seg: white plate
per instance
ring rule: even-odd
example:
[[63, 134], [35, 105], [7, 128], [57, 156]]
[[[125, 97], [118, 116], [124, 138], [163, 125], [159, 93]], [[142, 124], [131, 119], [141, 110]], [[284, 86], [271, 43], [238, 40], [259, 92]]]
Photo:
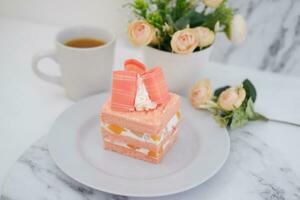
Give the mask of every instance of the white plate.
[[50, 154], [60, 169], [73, 179], [92, 188], [111, 193], [128, 196], [152, 197], [172, 194], [184, 191], [194, 187], [202, 183], [210, 178], [221, 168], [228, 156], [230, 147], [230, 142], [228, 134], [226, 130], [218, 127], [211, 117], [207, 113], [197, 111], [190, 106], [187, 100], [183, 98], [181, 107], [182, 115], [182, 120], [177, 140], [174, 146], [166, 155], [160, 164], [156, 165], [114, 153], [103, 149], [102, 139], [100, 134], [99, 113], [100, 108], [107, 98], [108, 94], [102, 94], [97, 96], [91, 97], [77, 103], [65, 111], [55, 122], [50, 131], [48, 142]]

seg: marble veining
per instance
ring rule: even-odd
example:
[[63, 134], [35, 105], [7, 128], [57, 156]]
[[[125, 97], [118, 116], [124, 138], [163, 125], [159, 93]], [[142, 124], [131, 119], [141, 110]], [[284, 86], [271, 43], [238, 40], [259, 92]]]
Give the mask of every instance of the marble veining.
[[[236, 158], [234, 162], [239, 169], [248, 174], [251, 179], [257, 184], [257, 188], [255, 188], [253, 195], [258, 196], [253, 199], [258, 199], [271, 200], [299, 199], [300, 192], [300, 181], [295, 175], [291, 168], [274, 152], [269, 148], [267, 144], [255, 137], [254, 137], [252, 133], [246, 131], [242, 131], [234, 134], [243, 134], [243, 136], [233, 137], [232, 138], [233, 147], [235, 147], [234, 151], [232, 151], [234, 159]], [[248, 148], [249, 151], [240, 151], [244, 148]], [[249, 154], [250, 151], [254, 154]]]
[[247, 1], [241, 0], [229, 0], [230, 5], [239, 9], [246, 19], [248, 24], [248, 34], [247, 39], [241, 46], [234, 46], [230, 44], [224, 36], [218, 36], [212, 57], [212, 60], [219, 61], [225, 63], [235, 64], [247, 67], [254, 67], [258, 69], [271, 71], [275, 72], [300, 76], [300, 0], [251, 0]]
[[[197, 196], [204, 200], [215, 200], [219, 199], [226, 200], [238, 199], [249, 200], [300, 200], [300, 180], [293, 171], [276, 150], [267, 145], [264, 141], [254, 135], [256, 134], [243, 129], [231, 132], [231, 152], [229, 157], [223, 168], [211, 179], [200, 186], [185, 192], [169, 196], [153, 198], [146, 198], [156, 200], [194, 200]], [[46, 143], [46, 138], [43, 138], [24, 153], [12, 168], [6, 181], [3, 187], [3, 193], [0, 200], [21, 200], [25, 199], [36, 200], [40, 199], [55, 200], [71, 199], [76, 200], [141, 200], [145, 198], [134, 198], [109, 194], [91, 189], [71, 179], [58, 169], [50, 157]]]

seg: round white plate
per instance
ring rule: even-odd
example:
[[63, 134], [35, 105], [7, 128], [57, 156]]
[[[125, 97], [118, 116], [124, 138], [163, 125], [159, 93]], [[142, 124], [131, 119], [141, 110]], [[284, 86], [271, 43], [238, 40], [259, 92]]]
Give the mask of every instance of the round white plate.
[[166, 155], [160, 164], [153, 164], [138, 160], [109, 151], [104, 150], [100, 133], [99, 110], [109, 95], [106, 93], [83, 100], [70, 107], [56, 120], [50, 131], [48, 142], [49, 150], [52, 157], [60, 169], [73, 179], [92, 188], [106, 192], [122, 195], [129, 196], [152, 197], [172, 194], [184, 191], [194, 187], [202, 183], [210, 178], [221, 168], [228, 156], [230, 147], [230, 142], [228, 134], [226, 130], [218, 127], [211, 117], [207, 113], [198, 111], [192, 108], [186, 99], [182, 98], [182, 103], [181, 107], [182, 115], [182, 120], [175, 145]]

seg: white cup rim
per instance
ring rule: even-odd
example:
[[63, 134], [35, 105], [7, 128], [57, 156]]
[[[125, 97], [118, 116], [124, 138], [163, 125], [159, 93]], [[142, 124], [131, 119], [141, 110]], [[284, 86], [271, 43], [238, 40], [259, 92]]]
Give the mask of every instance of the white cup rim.
[[[55, 43], [60, 47], [65, 48], [70, 50], [79, 51], [90, 51], [94, 50], [103, 49], [107, 47], [112, 45], [115, 41], [116, 39], [116, 35], [111, 31], [107, 29], [101, 27], [82, 25], [78, 25], [76, 26], [72, 26], [65, 28], [61, 29], [56, 35], [55, 39]], [[112, 37], [112, 38], [103, 45], [98, 46], [94, 47], [83, 48], [71, 47], [66, 45], [58, 39], [60, 38], [61, 34], [63, 34], [72, 30], [79, 30], [82, 29], [92, 29], [97, 31], [104, 32]]]

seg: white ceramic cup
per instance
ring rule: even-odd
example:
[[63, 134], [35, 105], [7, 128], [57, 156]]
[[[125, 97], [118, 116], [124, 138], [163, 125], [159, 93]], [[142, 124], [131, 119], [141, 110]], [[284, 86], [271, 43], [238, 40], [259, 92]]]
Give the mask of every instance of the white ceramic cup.
[[[60, 85], [62, 85], [65, 89], [67, 96], [73, 100], [78, 100], [84, 97], [89, 96], [104, 91], [109, 90], [111, 82], [111, 76], [114, 58], [115, 36], [110, 32], [104, 29], [94, 27], [80, 26], [65, 29], [59, 32], [56, 36], [55, 42], [56, 44], [56, 49], [39, 53], [34, 56], [32, 62], [32, 68], [37, 76], [46, 81]], [[66, 46], [65, 43], [73, 39], [79, 39], [84, 38], [98, 39], [106, 42], [102, 46], [87, 48], [77, 48]], [[41, 71], [38, 66], [40, 60], [45, 58], [50, 58], [57, 62], [60, 67], [61, 76], [55, 76], [49, 75]]]

